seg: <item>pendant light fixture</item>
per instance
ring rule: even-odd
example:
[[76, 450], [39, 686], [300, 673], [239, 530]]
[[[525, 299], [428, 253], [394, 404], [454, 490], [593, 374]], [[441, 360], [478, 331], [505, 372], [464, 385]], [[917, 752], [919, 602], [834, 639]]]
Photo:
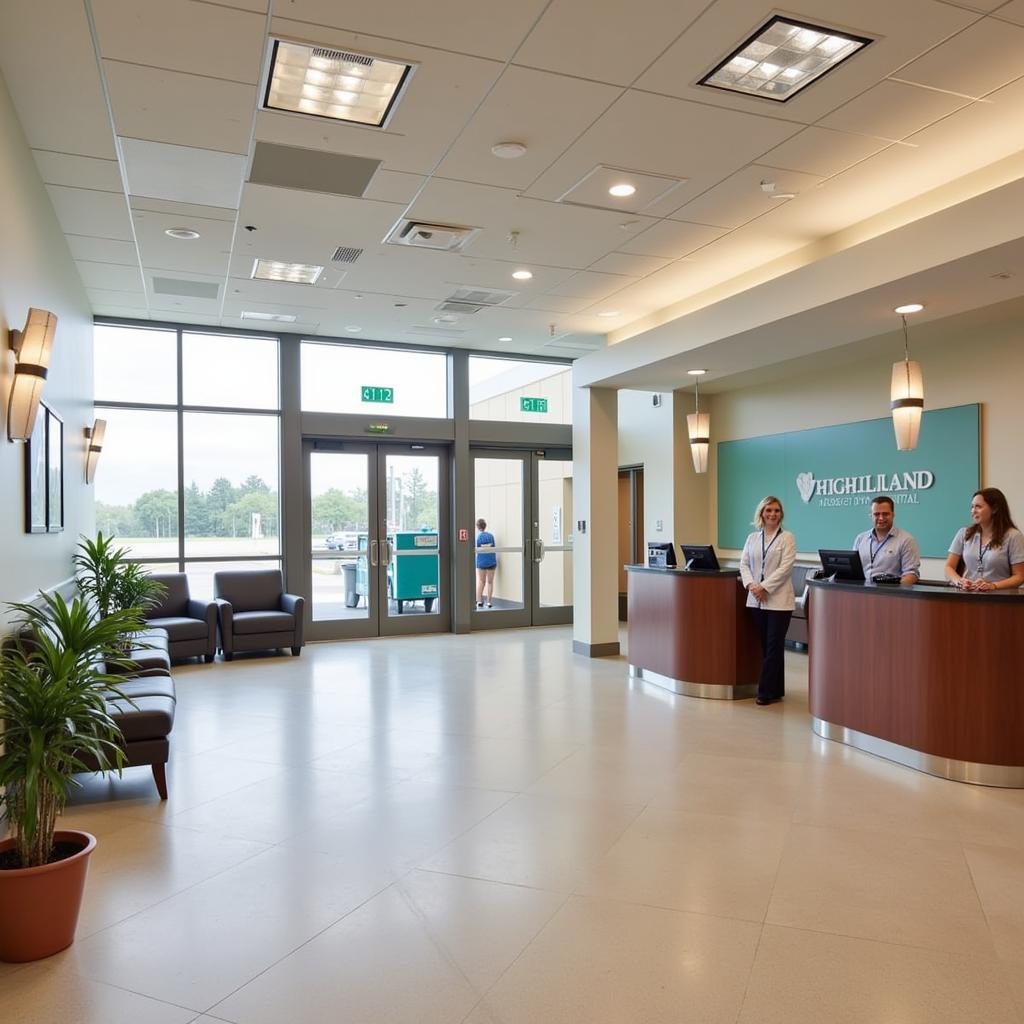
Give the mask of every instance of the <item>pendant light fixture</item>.
[[688, 370], [689, 375], [695, 377], [695, 411], [687, 416], [687, 424], [691, 453], [695, 473], [702, 474], [707, 471], [708, 457], [710, 438], [710, 417], [708, 412], [699, 412], [699, 378], [707, 372], [705, 369]]
[[909, 359], [909, 337], [907, 316], [919, 312], [924, 308], [922, 304], [914, 303], [896, 307], [895, 312], [900, 315], [903, 329], [905, 351], [903, 360], [893, 364], [890, 398], [893, 422], [898, 451], [908, 451], [916, 449], [924, 405], [923, 380], [920, 364]]

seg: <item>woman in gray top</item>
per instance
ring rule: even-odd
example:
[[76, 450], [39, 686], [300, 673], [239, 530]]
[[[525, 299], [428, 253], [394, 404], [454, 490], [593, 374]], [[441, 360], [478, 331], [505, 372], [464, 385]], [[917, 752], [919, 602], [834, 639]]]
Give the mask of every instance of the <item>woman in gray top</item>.
[[[958, 531], [951, 544], [945, 570], [946, 576], [953, 586], [969, 591], [984, 591], [1019, 588], [1024, 581], [1024, 534], [1014, 525], [1005, 496], [998, 488], [983, 488], [972, 496], [971, 513], [973, 524]], [[962, 559], [964, 572], [958, 571]]]

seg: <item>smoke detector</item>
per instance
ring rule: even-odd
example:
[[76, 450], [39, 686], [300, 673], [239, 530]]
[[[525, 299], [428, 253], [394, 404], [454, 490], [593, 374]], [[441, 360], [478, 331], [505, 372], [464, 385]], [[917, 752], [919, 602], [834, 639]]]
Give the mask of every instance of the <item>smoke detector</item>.
[[398, 222], [385, 239], [385, 243], [452, 252], [461, 251], [481, 229], [471, 227], [402, 220]]

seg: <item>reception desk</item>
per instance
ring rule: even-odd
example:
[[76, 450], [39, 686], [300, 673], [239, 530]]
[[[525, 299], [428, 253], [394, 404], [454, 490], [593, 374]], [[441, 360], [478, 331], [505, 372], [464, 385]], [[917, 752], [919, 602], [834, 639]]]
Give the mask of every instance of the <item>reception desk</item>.
[[760, 642], [752, 620], [744, 608], [746, 593], [739, 583], [737, 569], [712, 572], [654, 568], [634, 565], [626, 566], [628, 578], [628, 653], [631, 676], [648, 680], [683, 695], [719, 699], [734, 699], [754, 696], [761, 664]]
[[966, 593], [944, 586], [887, 587], [813, 581], [809, 598], [809, 702], [813, 728], [818, 734], [943, 778], [984, 785], [1023, 788], [1024, 776], [1024, 594], [1019, 591]]

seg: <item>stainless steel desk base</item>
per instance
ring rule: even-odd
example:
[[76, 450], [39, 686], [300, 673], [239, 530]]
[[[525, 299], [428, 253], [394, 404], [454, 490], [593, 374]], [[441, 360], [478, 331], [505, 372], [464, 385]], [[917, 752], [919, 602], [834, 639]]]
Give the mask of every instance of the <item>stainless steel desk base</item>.
[[697, 683], [677, 679], [629, 664], [629, 676], [660, 686], [676, 694], [707, 699], [730, 700], [750, 698], [756, 696], [757, 684], [744, 684], [733, 686], [722, 684]]
[[900, 764], [915, 770], [952, 781], [1001, 788], [1024, 788], [1024, 766], [1007, 766], [976, 763], [941, 757], [922, 752], [811, 716], [812, 729], [823, 738], [843, 743], [860, 750]]

